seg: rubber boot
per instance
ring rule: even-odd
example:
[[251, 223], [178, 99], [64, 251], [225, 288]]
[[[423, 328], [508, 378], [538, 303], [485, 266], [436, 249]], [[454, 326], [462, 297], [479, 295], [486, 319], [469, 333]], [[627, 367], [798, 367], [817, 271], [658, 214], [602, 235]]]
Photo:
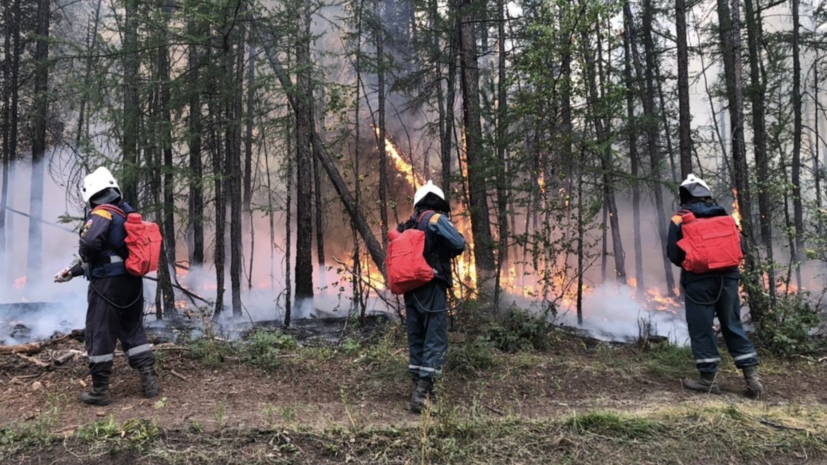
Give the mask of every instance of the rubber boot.
[[413, 413], [420, 414], [424, 410], [426, 401], [429, 399], [429, 395], [431, 394], [433, 385], [431, 380], [427, 378], [419, 378], [416, 388], [413, 393], [410, 405], [410, 409]]
[[687, 389], [715, 394], [721, 394], [721, 392], [717, 380], [717, 373], [701, 372], [700, 377], [696, 380], [684, 379], [682, 382], [683, 387]]
[[93, 375], [93, 384], [90, 390], [79, 394], [79, 399], [84, 403], [89, 405], [104, 406], [111, 404], [111, 399], [109, 387], [109, 380], [110, 376], [108, 375]]
[[153, 365], [143, 367], [139, 368], [141, 385], [145, 398], [152, 398], [157, 396], [160, 391], [160, 386]]
[[751, 366], [743, 369], [744, 378], [748, 389], [748, 393], [754, 396], [759, 396], [763, 391], [763, 386], [760, 380], [758, 373], [757, 366]]

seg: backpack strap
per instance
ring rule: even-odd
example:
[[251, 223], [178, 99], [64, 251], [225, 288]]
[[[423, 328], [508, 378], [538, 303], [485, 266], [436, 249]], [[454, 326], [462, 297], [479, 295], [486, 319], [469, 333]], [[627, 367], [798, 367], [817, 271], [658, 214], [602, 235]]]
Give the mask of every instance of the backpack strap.
[[694, 215], [690, 210], [682, 209], [675, 214], [670, 220], [676, 225], [680, 225], [685, 221], [685, 217], [689, 216], [688, 220], [694, 219]]
[[425, 217], [425, 216], [429, 214], [429, 213], [433, 214], [437, 213], [433, 210], [426, 210], [419, 216], [417, 220], [417, 224], [421, 222]]
[[110, 214], [108, 219], [111, 219], [111, 214], [116, 214], [121, 217], [126, 218], [125, 212], [120, 208], [113, 205], [108, 204], [104, 204], [96, 207], [92, 210], [92, 214], [97, 214], [100, 216], [106, 217], [108, 215], [103, 215], [100, 213], [106, 212]]
[[[104, 204], [96, 207], [92, 210], [91, 214], [95, 214], [110, 220], [112, 219], [112, 213], [126, 219], [127, 217], [124, 211], [120, 208], [110, 204]], [[104, 247], [119, 257], [123, 259], [128, 255], [128, 251], [124, 252], [111, 244], [106, 239]]]

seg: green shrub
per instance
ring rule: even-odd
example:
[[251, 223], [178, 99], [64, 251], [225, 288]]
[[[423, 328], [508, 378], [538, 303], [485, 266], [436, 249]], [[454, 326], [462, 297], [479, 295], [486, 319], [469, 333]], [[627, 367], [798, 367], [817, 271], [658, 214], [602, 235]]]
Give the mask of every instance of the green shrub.
[[815, 351], [818, 347], [818, 341], [810, 335], [811, 331], [819, 325], [819, 313], [811, 306], [808, 293], [800, 293], [792, 295], [778, 297], [775, 309], [767, 317], [768, 321], [762, 325], [759, 331], [759, 337], [765, 349], [780, 356], [792, 356], [800, 354], [807, 354]]
[[526, 350], [548, 350], [551, 345], [550, 333], [554, 327], [541, 316], [537, 316], [521, 309], [514, 309], [500, 322], [493, 325], [489, 332], [489, 338], [496, 348], [504, 352], [513, 353]]
[[277, 331], [265, 331], [259, 330], [251, 333], [248, 337], [247, 344], [243, 349], [243, 359], [247, 362], [266, 369], [274, 368], [280, 365], [282, 352], [286, 350], [294, 350], [297, 346], [297, 342], [293, 336]]
[[495, 360], [493, 349], [493, 345], [487, 338], [479, 337], [468, 341], [450, 346], [445, 358], [445, 368], [455, 373], [461, 373], [472, 374], [489, 369], [494, 366]]

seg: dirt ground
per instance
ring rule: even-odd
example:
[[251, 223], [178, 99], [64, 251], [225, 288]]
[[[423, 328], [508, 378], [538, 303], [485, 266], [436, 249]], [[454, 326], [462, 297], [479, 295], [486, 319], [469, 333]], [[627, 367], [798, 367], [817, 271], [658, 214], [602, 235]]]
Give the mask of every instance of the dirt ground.
[[[384, 348], [385, 362], [371, 363], [364, 353], [315, 355], [298, 350], [280, 356], [284, 360], [275, 368], [265, 370], [232, 356], [213, 366], [193, 356], [189, 347], [167, 347], [157, 351], [162, 393], [157, 399], [142, 399], [137, 374], [128, 367], [124, 356], [117, 356], [112, 384], [113, 403], [106, 407], [86, 407], [75, 396], [90, 383], [84, 358], [78, 357], [63, 366], [40, 367], [13, 355], [0, 355], [0, 429], [35, 421], [51, 412], [50, 431], [58, 437], [73, 438], [84, 425], [108, 421], [126, 425], [132, 420], [150, 420], [171, 441], [188, 430], [225, 442], [227, 431], [243, 444], [261, 431], [300, 431], [306, 435], [327, 435], [337, 431], [393, 431], [422, 429], [422, 418], [407, 411], [410, 390], [403, 344]], [[441, 391], [441, 406], [447, 406], [456, 417], [495, 422], [518, 420], [524, 425], [543, 424], [598, 410], [642, 415], [667, 409], [700, 409], [723, 406], [787, 418], [802, 418], [802, 430], [827, 433], [827, 366], [816, 358], [787, 361], [773, 360], [762, 366], [766, 392], [760, 400], [746, 399], [740, 374], [730, 365], [722, 370], [722, 397], [683, 391], [677, 374], [693, 375], [691, 360], [672, 366], [669, 360], [655, 361], [633, 347], [595, 346], [576, 339], [564, 339], [547, 353], [499, 354], [491, 368], [447, 371]], [[21, 463], [110, 463], [74, 459], [70, 453], [51, 458], [46, 447], [40, 455], [15, 455]], [[82, 344], [70, 339], [40, 354], [45, 359], [71, 349], [83, 351]], [[777, 455], [772, 463], [799, 463], [794, 456]], [[135, 451], [117, 456], [122, 461]], [[799, 415], [800, 408], [810, 415]]]

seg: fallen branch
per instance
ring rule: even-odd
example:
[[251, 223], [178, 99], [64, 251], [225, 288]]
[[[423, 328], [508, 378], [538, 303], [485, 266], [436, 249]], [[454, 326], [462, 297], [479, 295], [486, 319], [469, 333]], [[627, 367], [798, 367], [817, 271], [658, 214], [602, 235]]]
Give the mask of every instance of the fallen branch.
[[170, 374], [186, 382], [188, 379], [187, 377], [179, 373], [174, 370], [170, 370]]
[[[206, 304], [211, 306], [212, 303], [192, 292], [179, 285], [174, 283], [170, 283], [171, 286], [179, 290], [185, 294], [191, 299], [196, 299]], [[158, 278], [150, 277], [145, 275], [144, 278], [154, 282], [158, 282]]]
[[41, 367], [45, 368], [50, 366], [51, 365], [47, 363], [33, 357], [28, 356], [21, 353], [14, 353], [14, 355], [23, 360], [38, 366]]
[[180, 346], [170, 343], [165, 343], [156, 345], [150, 347], [154, 351], [158, 351], [177, 350], [186, 351], [190, 350], [190, 347]]
[[39, 353], [47, 346], [69, 339], [73, 335], [71, 334], [41, 342], [7, 346], [0, 346], [0, 354], [26, 354], [31, 355]]
[[53, 360], [53, 363], [57, 366], [61, 366], [67, 363], [73, 359], [75, 358], [76, 352], [72, 351], [70, 351]]

